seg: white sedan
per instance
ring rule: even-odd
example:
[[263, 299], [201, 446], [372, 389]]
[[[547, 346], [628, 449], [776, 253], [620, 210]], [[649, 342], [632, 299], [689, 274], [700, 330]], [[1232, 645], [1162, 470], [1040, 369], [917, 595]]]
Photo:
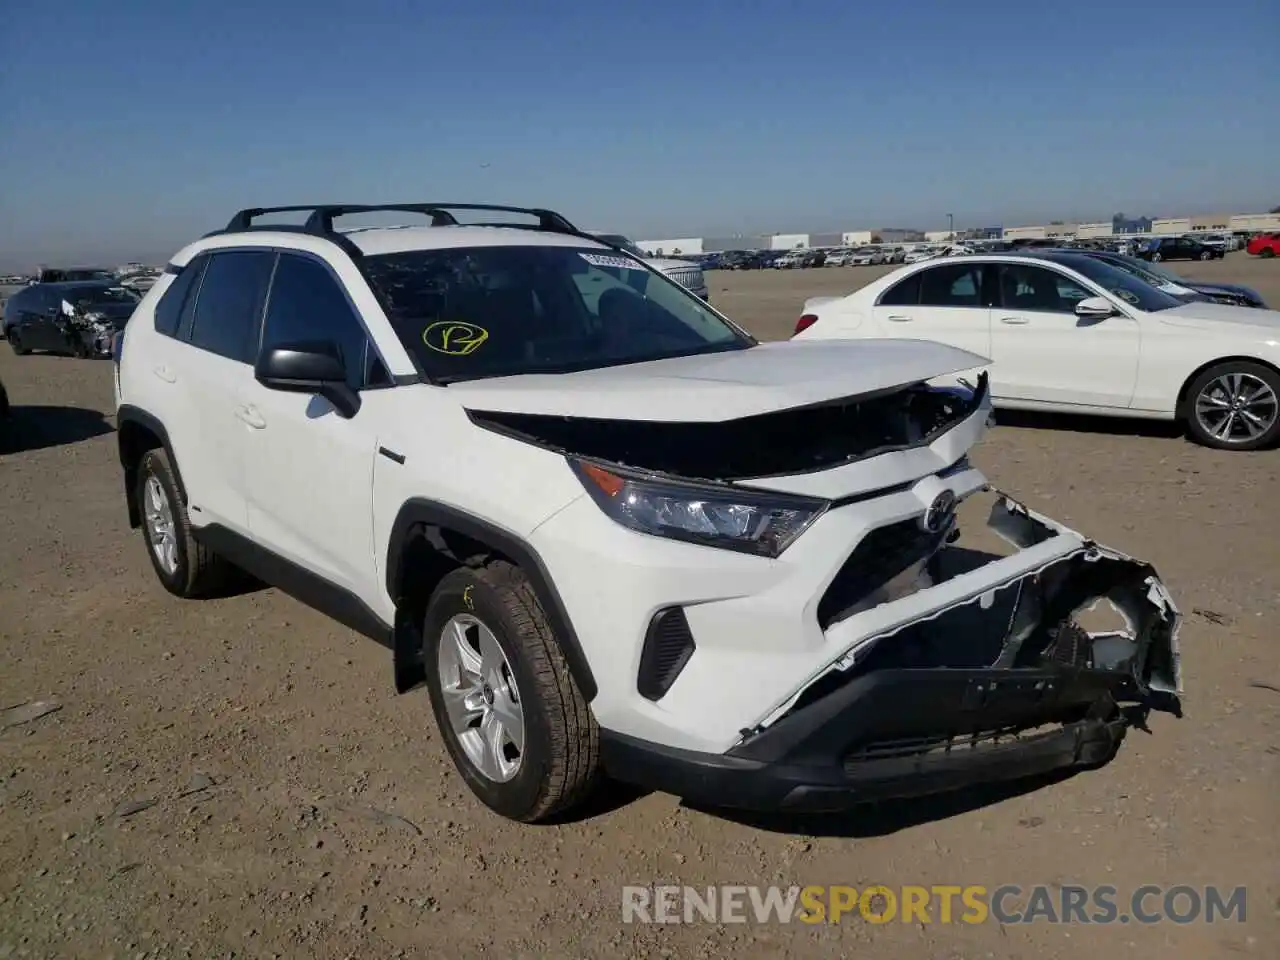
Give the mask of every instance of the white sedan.
[[1252, 451], [1280, 440], [1280, 311], [1182, 301], [1098, 259], [1067, 252], [1034, 252], [953, 257], [904, 266], [845, 297], [815, 297], [807, 301], [794, 336], [805, 339], [892, 338], [938, 341], [963, 348], [988, 361], [993, 403], [997, 408], [1069, 412], [1183, 421], [1192, 439], [1209, 447]]

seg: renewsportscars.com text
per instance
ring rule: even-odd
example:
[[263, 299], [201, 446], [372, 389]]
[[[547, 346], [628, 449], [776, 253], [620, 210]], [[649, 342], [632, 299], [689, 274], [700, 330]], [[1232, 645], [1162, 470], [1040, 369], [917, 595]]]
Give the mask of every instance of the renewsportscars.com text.
[[1152, 885], [1139, 886], [1127, 894], [1110, 885], [1003, 885], [992, 888], [977, 885], [850, 886], [626, 886], [622, 892], [623, 923], [828, 923], [857, 919], [872, 923], [978, 924], [994, 921], [1004, 924], [1127, 924], [1244, 922], [1246, 917], [1246, 888], [1184, 885]]

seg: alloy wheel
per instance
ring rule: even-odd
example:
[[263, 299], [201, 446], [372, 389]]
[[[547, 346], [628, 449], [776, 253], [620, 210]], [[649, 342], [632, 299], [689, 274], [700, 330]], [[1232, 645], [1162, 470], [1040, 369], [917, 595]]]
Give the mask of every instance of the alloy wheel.
[[1255, 441], [1272, 429], [1280, 415], [1280, 401], [1272, 387], [1259, 377], [1249, 373], [1235, 372], [1224, 374], [1212, 380], [1200, 391], [1195, 401], [1195, 415], [1200, 426], [1209, 436], [1224, 444], [1241, 444]]
[[144, 518], [151, 547], [158, 564], [166, 575], [172, 576], [176, 572], [178, 564], [176, 531], [173, 514], [168, 498], [159, 480], [154, 474], [147, 478], [144, 489]]
[[437, 656], [442, 695], [453, 732], [471, 764], [487, 779], [501, 783], [510, 781], [520, 770], [525, 744], [525, 724], [522, 703], [511, 666], [492, 630], [472, 614], [458, 614], [446, 622], [439, 639]]

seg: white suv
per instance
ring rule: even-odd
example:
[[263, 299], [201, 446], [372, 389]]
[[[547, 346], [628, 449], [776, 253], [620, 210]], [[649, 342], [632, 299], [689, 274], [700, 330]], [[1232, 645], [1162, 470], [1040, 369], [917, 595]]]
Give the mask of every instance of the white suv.
[[[577, 805], [604, 774], [706, 803], [759, 808], [840, 806], [1110, 759], [1128, 723], [1178, 706], [1177, 613], [1153, 570], [996, 496], [989, 523], [1009, 544], [1002, 558], [964, 548], [957, 519], [988, 486], [966, 457], [991, 415], [985, 382], [943, 389], [925, 381], [975, 366], [974, 356], [946, 345], [901, 341], [762, 344], [645, 262], [588, 237], [552, 211], [533, 210], [528, 225], [459, 225], [454, 212], [478, 207], [418, 204], [431, 226], [337, 232], [334, 218], [375, 208], [316, 207], [303, 228], [255, 225], [281, 208], [248, 210], [176, 255], [115, 344], [119, 445], [128, 509], [162, 585], [180, 598], [211, 594], [239, 567], [391, 647], [398, 691], [426, 685], [441, 735], [461, 775], [484, 804], [514, 820], [538, 821]], [[1126, 613], [1119, 627], [1089, 634], [1073, 615], [1104, 595]]]

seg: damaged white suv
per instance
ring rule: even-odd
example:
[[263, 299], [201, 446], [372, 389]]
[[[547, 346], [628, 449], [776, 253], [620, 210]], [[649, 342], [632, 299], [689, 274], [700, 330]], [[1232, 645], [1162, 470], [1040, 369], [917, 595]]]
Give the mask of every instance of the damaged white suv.
[[[392, 647], [397, 689], [426, 685], [444, 743], [466, 782], [487, 806], [517, 821], [543, 820], [577, 805], [604, 774], [708, 804], [759, 808], [829, 808], [1108, 761], [1128, 726], [1154, 709], [1178, 713], [1177, 612], [1154, 571], [994, 494], [989, 520], [1004, 556], [975, 539], [965, 517], [988, 483], [965, 459], [991, 414], [987, 385], [931, 387], [929, 381], [977, 366], [975, 356], [940, 344], [900, 341], [761, 344], [645, 262], [588, 237], [552, 211], [511, 209], [529, 224], [460, 225], [454, 212], [494, 207], [425, 204], [395, 208], [428, 214], [431, 226], [336, 231], [334, 218], [372, 207], [315, 207], [304, 228], [254, 225], [273, 210], [249, 210], [177, 254], [115, 344], [120, 448], [129, 513], [164, 587], [181, 598], [209, 594], [229, 570], [243, 568]], [[1120, 613], [1108, 629], [1089, 626], [1103, 597]]]

